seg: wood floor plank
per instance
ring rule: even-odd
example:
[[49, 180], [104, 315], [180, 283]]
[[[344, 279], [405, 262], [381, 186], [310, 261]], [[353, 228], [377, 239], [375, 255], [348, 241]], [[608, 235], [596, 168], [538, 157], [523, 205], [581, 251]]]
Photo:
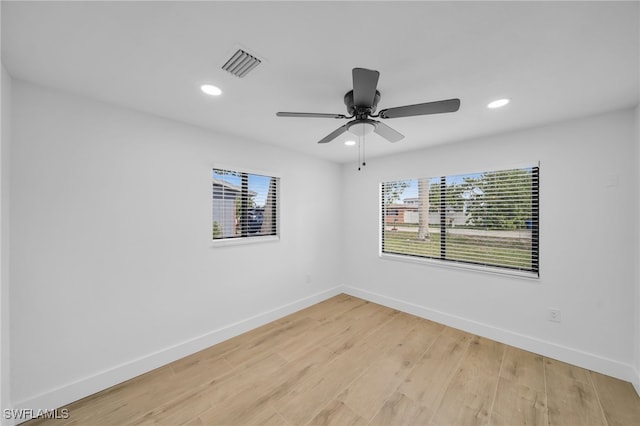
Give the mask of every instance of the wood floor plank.
[[334, 318], [367, 303], [364, 300], [343, 294], [341, 294], [325, 301], [319, 303], [303, 310], [305, 316], [315, 319], [322, 322], [333, 320]]
[[283, 366], [288, 363], [277, 354], [270, 354], [261, 361], [253, 364], [245, 368], [236, 368], [227, 375], [213, 381], [201, 391], [211, 402], [213, 406], [221, 406], [229, 403], [229, 401], [236, 400], [250, 390], [255, 388], [256, 383], [270, 378]]
[[226, 354], [223, 358], [233, 366], [237, 366], [262, 356], [287, 341], [299, 335], [303, 335], [309, 330], [318, 326], [319, 322], [311, 318], [303, 317], [283, 324], [279, 327], [274, 328], [259, 336], [242, 346]]
[[[170, 366], [165, 366], [97, 394], [96, 401], [100, 400], [100, 404], [93, 405], [89, 402], [69, 405], [70, 419], [83, 423], [93, 422], [97, 425], [104, 425], [129, 422], [138, 418], [174, 397], [185, 390], [177, 386], [172, 385], [175, 377]], [[135, 400], [135, 405], [129, 402]], [[169, 388], [169, 392], [163, 391]], [[161, 396], [156, 398], [156, 394]]]
[[274, 329], [282, 327], [282, 325], [303, 317], [299, 311], [295, 313], [275, 321], [263, 325], [232, 338], [228, 339], [194, 354], [192, 356], [202, 359], [209, 358], [218, 358], [249, 344], [253, 341], [260, 338]]
[[91, 417], [92, 413], [91, 407], [93, 401], [100, 400], [100, 407], [106, 407], [114, 403], [118, 403], [123, 400], [130, 399], [134, 399], [139, 395], [146, 393], [153, 388], [156, 381], [164, 382], [171, 381], [174, 374], [170, 365], [167, 365], [131, 379], [69, 405], [68, 408], [77, 416], [85, 413]]
[[470, 334], [446, 328], [437, 338], [433, 345], [428, 349], [412, 371], [401, 385], [398, 391], [425, 408], [428, 417], [434, 414], [444, 392], [466, 351], [473, 336]]
[[205, 425], [253, 425], [276, 426], [286, 426], [287, 422], [269, 405], [253, 406], [247, 402], [242, 410], [227, 411], [221, 411], [214, 409], [202, 413], [199, 417]]
[[392, 348], [382, 357], [371, 364], [367, 370], [338, 396], [339, 400], [343, 402], [357, 414], [367, 420], [371, 419], [377, 412], [389, 396], [394, 393], [414, 367], [418, 360], [435, 340], [442, 330], [442, 326], [431, 322], [416, 319], [412, 321], [407, 318], [407, 326], [414, 325], [399, 344]]
[[192, 391], [183, 393], [173, 400], [165, 404], [156, 407], [139, 418], [129, 423], [133, 426], [141, 426], [149, 424], [168, 426], [180, 425], [189, 422], [195, 417], [208, 410], [212, 407], [211, 401], [198, 389], [193, 389]]
[[471, 340], [469, 347], [456, 372], [446, 389], [441, 402], [430, 422], [435, 425], [484, 425], [488, 424], [491, 409], [497, 386], [497, 380], [505, 348], [503, 344], [476, 336]]
[[548, 422], [545, 391], [529, 387], [523, 384], [517, 383], [503, 377], [500, 377], [493, 406], [491, 413], [490, 424], [496, 426], [514, 426], [519, 425], [546, 426]]
[[343, 317], [337, 317], [336, 321], [344, 322], [345, 326], [338, 334], [320, 340], [317, 344], [337, 353], [341, 353], [351, 348], [357, 342], [365, 338], [384, 324], [390, 321], [391, 318], [399, 314], [399, 312], [386, 308], [381, 310], [378, 305], [369, 303], [351, 311], [355, 315], [352, 319], [347, 316]]
[[640, 425], [640, 398], [635, 392], [633, 387], [630, 383], [594, 372], [590, 372], [594, 384], [607, 422], [609, 426]]
[[314, 347], [324, 347], [323, 342], [332, 340], [333, 338], [348, 327], [344, 322], [332, 321], [326, 321], [315, 327], [309, 330], [302, 335], [285, 342], [278, 346], [277, 350], [278, 354], [288, 361], [292, 361], [302, 356]]
[[281, 399], [296, 386], [309, 380], [314, 380], [313, 377], [324, 373], [328, 369], [328, 365], [339, 356], [333, 352], [321, 347], [318, 347], [311, 350], [306, 354], [293, 361], [286, 364], [276, 371], [271, 379], [269, 386], [265, 393], [265, 397], [272, 401], [276, 401]]
[[500, 372], [498, 386], [492, 410], [490, 424], [498, 426], [527, 425], [548, 425], [543, 358], [542, 356], [513, 347], [506, 347]]
[[367, 422], [364, 418], [360, 417], [342, 402], [341, 401], [333, 400], [314, 417], [308, 424], [311, 426], [366, 426]]
[[194, 419], [193, 419], [179, 426], [205, 426], [205, 425], [199, 417]]
[[405, 425], [409, 426], [418, 425], [427, 425], [431, 414], [430, 410], [422, 406], [401, 392], [396, 392], [386, 401], [369, 424], [372, 425]]
[[247, 415], [253, 416], [266, 414], [272, 413], [275, 402], [289, 391], [297, 384], [304, 381], [320, 368], [324, 368], [329, 361], [334, 358], [334, 354], [321, 347], [295, 362], [285, 364], [260, 378], [256, 378], [250, 387], [242, 390], [241, 397], [228, 399], [215, 404], [201, 416], [204, 420], [217, 419], [221, 422], [231, 422], [235, 424], [251, 420], [246, 418]]
[[547, 387], [547, 399], [549, 422], [549, 426], [573, 424], [584, 426], [597, 426], [606, 425], [597, 396], [589, 378], [588, 371], [562, 362], [550, 359], [545, 359], [545, 372]]
[[324, 348], [319, 347], [311, 350], [306, 355], [286, 364], [276, 371], [270, 379], [269, 385], [265, 390], [264, 398], [272, 401], [276, 401], [281, 399], [296, 386], [309, 380], [314, 380], [313, 377], [324, 373], [328, 368], [327, 366], [339, 356], [334, 353]]
[[[320, 315], [316, 315], [315, 319], [319, 321], [319, 325], [308, 330], [304, 334], [291, 339], [279, 345], [277, 351], [284, 358], [290, 361], [307, 352], [312, 347], [319, 346], [339, 349], [344, 342], [351, 342], [354, 335], [366, 334], [367, 329], [372, 329], [388, 320], [389, 316], [398, 312], [386, 308], [382, 309], [377, 305], [353, 298], [342, 302], [341, 309], [323, 310], [324, 318]], [[307, 314], [309, 309], [300, 312]]]
[[545, 374], [548, 379], [548, 375], [552, 374], [556, 376], [562, 376], [573, 381], [578, 381], [589, 385], [591, 382], [588, 370], [564, 362], [549, 358], [544, 358], [544, 362]]
[[361, 372], [365, 368], [360, 361], [368, 361], [376, 357], [376, 352], [369, 343], [357, 346], [360, 359], [349, 352], [344, 353], [330, 364], [332, 366], [299, 382], [285, 395], [279, 401], [276, 405], [277, 411], [290, 423], [295, 425], [305, 424], [315, 416], [321, 407], [325, 406], [330, 401], [344, 388], [350, 384]]
[[515, 384], [519, 384], [536, 390], [544, 394], [545, 388], [543, 357], [539, 355], [516, 348], [512, 347], [506, 347], [504, 358], [500, 373], [500, 377], [506, 379]]
[[[399, 342], [409, 330], [404, 330], [404, 335], [401, 331], [403, 323], [402, 319], [391, 316], [384, 324], [376, 328], [364, 337], [357, 335], [352, 336], [354, 343], [347, 342], [342, 352], [337, 358], [327, 365], [327, 368], [295, 386], [280, 402], [276, 407], [278, 411], [290, 424], [305, 424], [313, 418], [318, 410], [317, 406], [324, 406], [332, 400], [353, 381], [373, 362], [384, 355], [384, 353]], [[313, 400], [314, 408], [307, 405]]]
[[[94, 419], [97, 415], [100, 420], [91, 420], [91, 423], [109, 425], [115, 424], [124, 425], [136, 425], [157, 424], [158, 419], [175, 415], [185, 421], [191, 416], [207, 408], [209, 402], [201, 397], [202, 388], [207, 386], [200, 381], [194, 381], [188, 376], [177, 375], [170, 380], [155, 381], [152, 385], [145, 386], [145, 392], [131, 395], [121, 395], [120, 399], [111, 404], [103, 405], [104, 410], [91, 413], [90, 419]], [[189, 406], [188, 412], [181, 411], [187, 405]], [[136, 404], [131, 404], [132, 399]]]

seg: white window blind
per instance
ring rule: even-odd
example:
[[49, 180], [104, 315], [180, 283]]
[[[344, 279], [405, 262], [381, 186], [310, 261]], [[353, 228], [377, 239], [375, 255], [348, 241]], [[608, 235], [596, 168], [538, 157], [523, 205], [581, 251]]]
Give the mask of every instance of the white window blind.
[[539, 166], [516, 169], [385, 182], [381, 186], [381, 253], [432, 259], [455, 263], [493, 267], [539, 274]]
[[212, 176], [212, 190], [213, 216], [212, 235], [214, 240], [246, 238], [278, 235], [278, 191], [279, 179], [275, 177], [231, 170], [213, 169]]

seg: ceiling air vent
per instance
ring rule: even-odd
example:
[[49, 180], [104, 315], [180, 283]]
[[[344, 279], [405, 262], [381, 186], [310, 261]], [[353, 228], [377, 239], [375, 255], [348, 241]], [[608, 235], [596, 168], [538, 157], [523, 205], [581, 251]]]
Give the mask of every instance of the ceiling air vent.
[[253, 56], [241, 49], [239, 49], [222, 67], [222, 69], [236, 76], [241, 78], [245, 76], [258, 65], [262, 62], [259, 59]]

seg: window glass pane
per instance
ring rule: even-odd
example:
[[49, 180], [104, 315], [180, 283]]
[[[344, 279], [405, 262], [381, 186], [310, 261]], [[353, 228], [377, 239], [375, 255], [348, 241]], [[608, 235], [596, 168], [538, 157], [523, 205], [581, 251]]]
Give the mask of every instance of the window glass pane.
[[538, 167], [529, 168], [384, 182], [382, 186], [382, 253], [388, 253], [507, 268], [534, 272], [538, 273]]
[[250, 174], [248, 177], [248, 183], [249, 193], [251, 197], [248, 214], [248, 233], [256, 235], [275, 235], [275, 221], [274, 217], [275, 211], [274, 207], [275, 195], [275, 178], [259, 175]]
[[412, 255], [426, 257], [439, 257], [439, 230], [438, 195], [439, 182], [437, 178], [426, 178], [383, 183], [385, 194], [385, 225], [383, 231], [383, 252]]
[[447, 185], [447, 249], [446, 258], [450, 260], [458, 260], [489, 265], [504, 266], [520, 269], [531, 270], [532, 234], [530, 226], [531, 215], [531, 169], [519, 169], [485, 173], [453, 176], [446, 177]]
[[213, 238], [217, 239], [234, 237], [239, 234], [238, 215], [242, 192], [241, 183], [241, 177], [239, 173], [231, 171], [214, 169], [212, 181], [213, 185]]
[[212, 173], [213, 195], [213, 239], [237, 238], [270, 235], [277, 235], [278, 215], [277, 194], [278, 178], [273, 177], [230, 170], [214, 169]]

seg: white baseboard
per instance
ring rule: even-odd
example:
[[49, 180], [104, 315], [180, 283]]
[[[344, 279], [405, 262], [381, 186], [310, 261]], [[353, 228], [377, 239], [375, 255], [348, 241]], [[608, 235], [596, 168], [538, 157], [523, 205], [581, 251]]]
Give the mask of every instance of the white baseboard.
[[[106, 370], [26, 399], [14, 403], [12, 408], [18, 410], [22, 409], [26, 410], [51, 409], [58, 408], [135, 377], [226, 340], [337, 295], [343, 293], [343, 286], [336, 287], [320, 292], [246, 319], [220, 328], [178, 344], [113, 367]], [[15, 422], [17, 424], [27, 420], [23, 419]]]
[[634, 368], [633, 371], [634, 377], [632, 381], [631, 382], [634, 387], [639, 396], [640, 394], [640, 372], [637, 370], [639, 369]]
[[344, 293], [430, 320], [512, 346], [591, 370], [623, 380], [631, 382], [640, 396], [640, 378], [637, 371], [630, 365], [618, 361], [540, 339], [482, 323], [458, 316], [428, 308], [409, 302], [393, 298], [351, 286], [343, 286]]

